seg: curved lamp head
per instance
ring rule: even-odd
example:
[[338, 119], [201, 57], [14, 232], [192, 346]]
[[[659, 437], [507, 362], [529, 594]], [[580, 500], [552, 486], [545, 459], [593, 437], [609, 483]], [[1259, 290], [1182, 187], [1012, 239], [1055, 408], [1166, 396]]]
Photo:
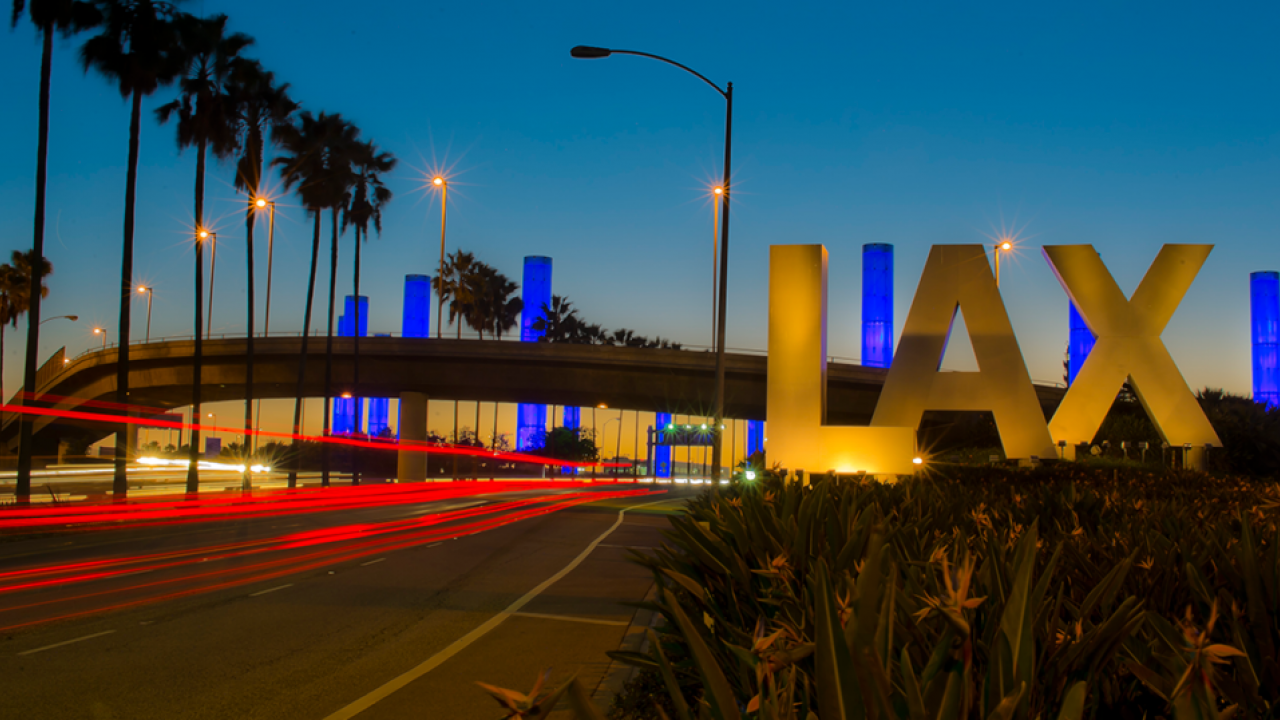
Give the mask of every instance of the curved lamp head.
[[66, 318], [73, 322], [75, 322], [79, 319], [77, 315], [67, 315]]
[[258, 208], [265, 208], [269, 202], [264, 198], [260, 197], [255, 200], [253, 204]]
[[594, 59], [607, 57], [611, 55], [611, 50], [605, 48], [590, 46], [581, 45], [571, 48], [571, 56], [575, 58], [584, 59]]

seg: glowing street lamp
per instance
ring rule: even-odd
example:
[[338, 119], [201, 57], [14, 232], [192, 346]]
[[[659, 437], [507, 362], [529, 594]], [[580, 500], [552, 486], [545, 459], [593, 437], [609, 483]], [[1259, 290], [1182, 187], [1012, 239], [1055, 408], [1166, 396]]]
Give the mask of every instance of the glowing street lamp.
[[146, 337], [146, 342], [149, 342], [149, 336], [151, 321], [152, 299], [155, 288], [143, 285], [138, 287], [138, 293], [147, 295], [147, 314]]
[[999, 287], [1000, 281], [1000, 262], [1001, 254], [1012, 250], [1013, 244], [1010, 240], [1005, 239], [994, 246], [994, 266], [995, 270], [994, 275], [997, 288]]
[[99, 327], [93, 327], [93, 334], [102, 336], [102, 350], [105, 351], [106, 347], [106, 336], [107, 334], [105, 328]]
[[[733, 93], [733, 85], [730, 81], [723, 90], [703, 75], [682, 64], [660, 56], [643, 52], [588, 46], [576, 46], [570, 50], [573, 58], [590, 59], [604, 58], [614, 54], [634, 55], [657, 60], [677, 67], [695, 76], [716, 90], [726, 100], [726, 114], [724, 160], [724, 176], [722, 186], [723, 205], [719, 248], [720, 254], [715, 346], [716, 362], [714, 412], [714, 424], [718, 429], [723, 423], [725, 372], [725, 344], [729, 227], [731, 186], [730, 182]], [[712, 479], [718, 483], [721, 474], [722, 444], [723, 433], [717, 431], [713, 438], [712, 466]]]
[[444, 268], [445, 258], [445, 239], [447, 204], [447, 193], [448, 183], [444, 177], [437, 175], [432, 180], [433, 185], [441, 190], [442, 200], [440, 256], [437, 280], [438, 315], [436, 324], [437, 332], [437, 339], [441, 338], [443, 310]]
[[275, 202], [262, 197], [259, 197], [252, 202], [256, 210], [268, 209], [269, 213], [268, 262], [268, 270], [266, 292], [266, 305], [263, 335], [269, 334], [270, 305], [273, 256]]
[[718, 240], [719, 230], [720, 202], [725, 189], [721, 186], [716, 186], [712, 189], [713, 201], [713, 237], [712, 290], [712, 346], [715, 347], [715, 339], [717, 312], [717, 301], [716, 297], [717, 279]]

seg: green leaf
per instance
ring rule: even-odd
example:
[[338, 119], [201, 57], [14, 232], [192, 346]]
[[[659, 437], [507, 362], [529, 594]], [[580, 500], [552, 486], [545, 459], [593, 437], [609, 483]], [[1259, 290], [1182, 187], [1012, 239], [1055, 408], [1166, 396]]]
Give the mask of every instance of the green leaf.
[[606, 655], [612, 659], [627, 665], [644, 669], [653, 670], [658, 670], [658, 663], [649, 655], [642, 653], [630, 651], [607, 651]]
[[1011, 720], [1026, 690], [1027, 686], [1025, 682], [1021, 682], [1016, 692], [1010, 694], [1001, 699], [1001, 700], [994, 710], [989, 714], [987, 720]]
[[684, 574], [669, 568], [662, 568], [660, 572], [674, 580], [682, 587], [689, 592], [704, 606], [708, 604], [705, 590], [702, 585], [692, 578]]
[[646, 631], [653, 656], [658, 666], [666, 688], [677, 713], [677, 720], [692, 720], [691, 714], [671, 665], [662, 651], [660, 640], [653, 629], [649, 627]]
[[[1037, 526], [1033, 523], [1018, 543], [1014, 558], [1015, 568], [1008, 601], [1004, 608], [1000, 621], [1001, 634], [1008, 645], [1011, 667], [1003, 668], [999, 678], [1000, 695], [1007, 695], [1013, 687], [1034, 681], [1034, 636], [1031, 623], [1033, 610], [1030, 606], [1032, 572], [1034, 567], [1038, 535]], [[1023, 703], [1024, 711], [1028, 703]]]
[[907, 706], [910, 720], [927, 720], [924, 704], [920, 689], [919, 681], [914, 672], [907, 648], [903, 647], [900, 656], [900, 673], [902, 677], [904, 689], [904, 696]]
[[821, 717], [848, 720], [862, 720], [866, 715], [858, 685], [854, 675], [852, 660], [841, 629], [834, 596], [825, 563], [818, 563], [814, 589], [815, 613], [815, 679], [818, 710]]
[[741, 720], [737, 702], [731, 685], [718, 664], [713, 653], [701, 636], [698, 628], [689, 618], [676, 601], [672, 600], [668, 605], [667, 611], [675, 618], [683, 636], [688, 645], [707, 692], [704, 699], [711, 707], [714, 717], [720, 720]]
[[1057, 720], [1081, 720], [1084, 710], [1085, 702], [1087, 698], [1087, 683], [1083, 681], [1078, 681], [1070, 687], [1065, 696]]

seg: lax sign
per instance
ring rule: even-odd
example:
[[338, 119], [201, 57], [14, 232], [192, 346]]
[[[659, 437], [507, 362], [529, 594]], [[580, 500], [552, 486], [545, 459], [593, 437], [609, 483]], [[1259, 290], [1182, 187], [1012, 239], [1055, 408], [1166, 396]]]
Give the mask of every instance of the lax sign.
[[[1070, 447], [1091, 441], [1127, 378], [1163, 439], [1172, 446], [1220, 446], [1219, 439], [1159, 337], [1212, 249], [1211, 245], [1164, 245], [1131, 299], [1125, 297], [1091, 245], [1044, 246], [1043, 253], [1066, 292], [1098, 340], [1050, 422], [1046, 422], [982, 245], [934, 245], [929, 255], [870, 426], [826, 426], [827, 290], [827, 251], [822, 245], [771, 246], [768, 340], [767, 449], [770, 461], [789, 469], [904, 475], [915, 471], [916, 432], [925, 411], [992, 411], [1007, 458], [1056, 457], [1059, 441]], [[979, 371], [942, 373], [939, 367], [957, 310], [963, 311]]]

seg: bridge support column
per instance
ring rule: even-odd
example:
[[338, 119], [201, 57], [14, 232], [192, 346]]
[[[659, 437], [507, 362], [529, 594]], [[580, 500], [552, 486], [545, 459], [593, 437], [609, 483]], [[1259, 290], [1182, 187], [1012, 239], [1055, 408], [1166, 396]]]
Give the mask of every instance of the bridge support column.
[[[427, 438], [427, 397], [424, 393], [412, 392], [402, 392], [399, 396], [399, 438], [402, 443], [423, 443]], [[397, 458], [397, 477], [399, 482], [425, 482], [427, 473], [427, 454], [419, 449], [409, 450], [400, 449]]]

